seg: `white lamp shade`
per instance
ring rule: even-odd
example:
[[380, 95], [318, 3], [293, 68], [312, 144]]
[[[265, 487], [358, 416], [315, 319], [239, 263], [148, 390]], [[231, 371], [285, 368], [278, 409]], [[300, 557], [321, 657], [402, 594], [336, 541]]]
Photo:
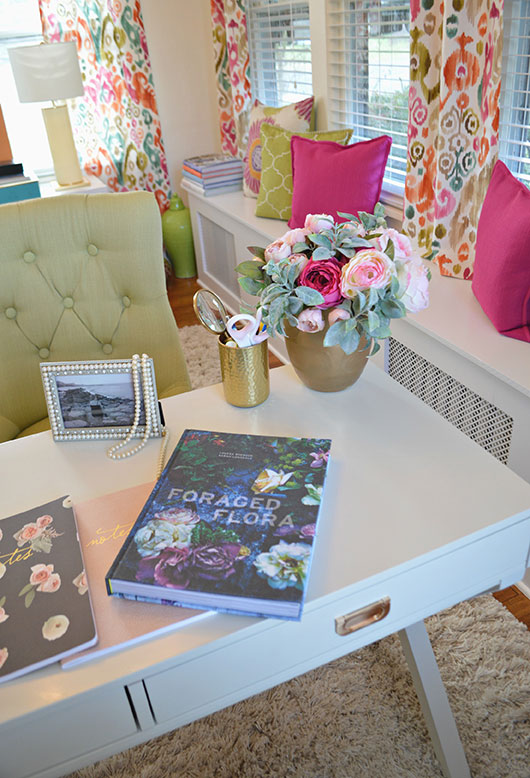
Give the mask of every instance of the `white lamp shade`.
[[39, 102], [66, 99], [82, 95], [84, 90], [77, 54], [76, 44], [73, 40], [68, 42], [45, 44], [19, 47], [8, 49], [12, 69], [20, 102]]

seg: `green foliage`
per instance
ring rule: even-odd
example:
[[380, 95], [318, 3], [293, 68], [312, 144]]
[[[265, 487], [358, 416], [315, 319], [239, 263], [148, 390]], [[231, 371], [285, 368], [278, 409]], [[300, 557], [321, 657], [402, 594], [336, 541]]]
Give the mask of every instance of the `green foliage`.
[[220, 527], [212, 528], [207, 522], [201, 521], [193, 528], [191, 535], [191, 546], [219, 545], [225, 543], [239, 543], [240, 539], [236, 532]]
[[[266, 261], [264, 248], [249, 247], [254, 259], [238, 264], [239, 282], [246, 292], [259, 298], [258, 307], [269, 334], [285, 335], [285, 324], [298, 325], [297, 317], [307, 308], [316, 309], [326, 303], [323, 294], [317, 289], [300, 282], [302, 267], [310, 268], [309, 263], [318, 261], [324, 263], [316, 277], [326, 279], [316, 285], [328, 283], [324, 268], [326, 260], [335, 258], [343, 265], [353, 258], [360, 249], [374, 248], [374, 239], [380, 237], [387, 228], [383, 206], [378, 202], [372, 213], [360, 212], [356, 215], [339, 211], [340, 216], [348, 221], [344, 223], [331, 223], [317, 233], [309, 233], [304, 240], [291, 245], [278, 241], [268, 249]], [[379, 289], [373, 286], [366, 290], [355, 289], [350, 297], [343, 296], [333, 307], [347, 311], [348, 319], [335, 321], [325, 334], [324, 345], [328, 347], [339, 345], [347, 355], [358, 349], [366, 350], [373, 355], [379, 348], [378, 341], [389, 337], [391, 320], [405, 316], [407, 311], [401, 298], [404, 293], [402, 266], [404, 261], [396, 256], [396, 248], [390, 236], [384, 252], [393, 263], [392, 276], [389, 283]], [[408, 105], [404, 94], [391, 99], [388, 110], [395, 119], [402, 108], [406, 112]], [[279, 259], [286, 249], [290, 250], [290, 256]]]

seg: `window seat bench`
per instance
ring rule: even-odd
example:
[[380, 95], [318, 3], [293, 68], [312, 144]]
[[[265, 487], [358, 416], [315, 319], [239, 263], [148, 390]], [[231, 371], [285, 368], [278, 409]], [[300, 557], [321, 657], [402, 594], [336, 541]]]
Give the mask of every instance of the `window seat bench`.
[[[530, 482], [530, 344], [501, 336], [483, 312], [472, 292], [470, 282], [440, 276], [437, 266], [433, 265], [429, 307], [424, 311], [393, 322], [392, 336], [374, 360], [396, 380], [498, 459]], [[246, 246], [264, 246], [282, 235], [288, 228], [286, 222], [256, 217], [254, 213], [256, 201], [237, 192], [206, 198], [187, 190], [192, 220], [199, 283], [215, 292], [230, 310], [238, 311], [241, 302], [255, 304], [255, 298], [249, 297], [240, 289], [234, 267], [250, 256]], [[286, 350], [281, 338], [273, 338], [270, 349], [287, 362]], [[530, 576], [528, 572], [524, 588], [530, 596]], [[441, 484], [440, 488], [450, 488], [450, 484]]]

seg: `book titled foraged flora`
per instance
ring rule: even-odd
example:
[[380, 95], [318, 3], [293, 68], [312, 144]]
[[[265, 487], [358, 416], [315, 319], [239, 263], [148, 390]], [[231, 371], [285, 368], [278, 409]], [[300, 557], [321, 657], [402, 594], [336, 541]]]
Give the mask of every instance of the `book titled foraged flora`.
[[145, 599], [183, 606], [299, 620], [301, 616], [316, 533], [319, 510], [331, 443], [328, 439], [292, 438], [193, 430], [186, 429], [106, 577], [108, 593], [135, 599]]

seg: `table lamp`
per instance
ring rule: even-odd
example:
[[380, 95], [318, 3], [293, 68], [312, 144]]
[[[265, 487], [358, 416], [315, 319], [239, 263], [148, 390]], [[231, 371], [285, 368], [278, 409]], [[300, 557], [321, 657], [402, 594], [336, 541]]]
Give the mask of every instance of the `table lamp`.
[[83, 95], [84, 89], [77, 54], [75, 41], [19, 47], [8, 49], [12, 69], [20, 102], [41, 102], [51, 100], [54, 106], [42, 109], [43, 116], [53, 161], [55, 174], [59, 188], [67, 188], [85, 185], [89, 182], [83, 177], [75, 147], [67, 104], [56, 105], [55, 101]]

